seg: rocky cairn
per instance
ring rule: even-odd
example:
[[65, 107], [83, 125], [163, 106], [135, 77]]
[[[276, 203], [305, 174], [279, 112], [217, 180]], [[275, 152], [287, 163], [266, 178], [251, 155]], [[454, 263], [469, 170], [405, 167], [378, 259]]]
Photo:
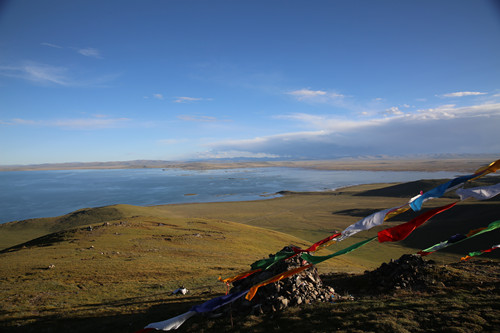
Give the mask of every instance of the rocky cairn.
[[[231, 306], [221, 311], [243, 314], [267, 314], [277, 312], [291, 306], [321, 302], [334, 302], [354, 300], [353, 294], [360, 297], [371, 294], [383, 294], [400, 290], [424, 290], [439, 284], [439, 276], [443, 277], [444, 269], [437, 267], [433, 260], [425, 261], [418, 255], [404, 255], [398, 259], [385, 263], [373, 271], [366, 271], [361, 275], [341, 273], [333, 273], [325, 276], [321, 279], [316, 268], [312, 266], [297, 274], [259, 288], [254, 298], [250, 302], [243, 297], [234, 302]], [[278, 262], [266, 270], [254, 274], [244, 279], [235, 282], [229, 292], [236, 293], [246, 290], [259, 283], [279, 274], [309, 264], [297, 256]], [[281, 251], [292, 251], [292, 247], [286, 247]], [[332, 286], [339, 290], [337, 293]], [[323, 280], [328, 282], [324, 285]], [[273, 257], [272, 253], [269, 257]]]
[[[283, 309], [289, 306], [293, 306], [318, 302], [330, 302], [347, 298], [338, 295], [332, 287], [323, 285], [322, 281], [315, 266], [312, 266], [298, 274], [292, 276], [259, 288], [254, 298], [250, 301], [243, 298], [234, 303], [233, 310], [256, 314], [275, 312]], [[244, 279], [234, 282], [230, 293], [244, 291], [259, 283], [283, 272], [291, 270], [309, 264], [296, 256], [294, 257], [280, 261], [264, 271], [256, 273]], [[286, 247], [281, 251], [292, 251], [291, 247]]]
[[419, 255], [405, 254], [396, 260], [392, 260], [388, 263], [384, 263], [378, 268], [372, 271], [365, 272], [364, 277], [366, 286], [370, 286], [372, 291], [385, 292], [405, 289], [416, 290], [424, 290], [438, 283], [436, 279], [436, 275], [440, 275], [444, 272], [438, 272], [439, 268], [435, 264], [433, 260], [426, 261]]

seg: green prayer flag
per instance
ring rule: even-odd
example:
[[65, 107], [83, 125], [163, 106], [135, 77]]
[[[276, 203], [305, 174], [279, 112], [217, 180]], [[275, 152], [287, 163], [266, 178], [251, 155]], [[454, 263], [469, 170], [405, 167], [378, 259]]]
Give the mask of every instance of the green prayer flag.
[[476, 251], [474, 252], [469, 252], [468, 256], [469, 255], [471, 257], [475, 256], [480, 255], [484, 252], [480, 251]]
[[251, 265], [251, 269], [253, 270], [258, 269], [266, 270], [277, 262], [288, 258], [294, 255], [296, 253], [292, 251], [280, 251], [277, 253], [272, 257], [267, 259], [263, 259], [255, 262]]
[[301, 254], [301, 258], [312, 264], [317, 264], [324, 261], [332, 258], [336, 256], [342, 255], [350, 252], [368, 243], [377, 238], [377, 236], [372, 237], [372, 238], [359, 242], [339, 251], [327, 256], [314, 256], [310, 254], [306, 253]]
[[[450, 241], [443, 242], [439, 244], [436, 244], [419, 252], [419, 254], [425, 253], [422, 255], [425, 255], [431, 253], [435, 251], [440, 250], [449, 246], [460, 243], [466, 240], [481, 234], [487, 232], [500, 228], [500, 220], [498, 220], [491, 223], [484, 229], [468, 237], [466, 237], [458, 241], [454, 242], [448, 242]], [[442, 243], [442, 246], [438, 246], [441, 245]]]
[[475, 234], [469, 237], [469, 238], [474, 237], [480, 234], [491, 231], [495, 229], [500, 227], [500, 220], [493, 222], [489, 224], [487, 228], [482, 230]]

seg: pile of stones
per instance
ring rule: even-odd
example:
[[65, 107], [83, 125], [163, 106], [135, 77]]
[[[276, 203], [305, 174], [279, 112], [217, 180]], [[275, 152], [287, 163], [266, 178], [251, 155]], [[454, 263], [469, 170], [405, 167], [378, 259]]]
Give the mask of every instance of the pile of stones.
[[367, 281], [367, 285], [374, 291], [383, 292], [405, 289], [418, 290], [424, 290], [429, 287], [437, 284], [436, 276], [439, 269], [432, 260], [427, 261], [422, 259], [420, 255], [405, 254], [396, 260], [392, 260], [388, 263], [383, 263], [380, 267], [373, 271], [365, 272], [364, 277]]
[[[329, 282], [338, 287], [341, 292], [337, 292], [330, 286], [324, 284], [315, 267], [311, 266], [297, 274], [259, 288], [254, 298], [250, 302], [243, 297], [232, 303], [230, 307], [221, 311], [242, 314], [268, 314], [283, 310], [288, 307], [319, 302], [335, 302], [355, 299], [349, 293], [359, 291], [359, 295], [382, 294], [404, 289], [413, 290], [426, 290], [441, 283], [442, 278], [446, 276], [446, 269], [437, 266], [433, 260], [426, 261], [419, 255], [409, 255], [405, 254], [396, 260], [392, 260], [388, 263], [384, 263], [378, 268], [372, 271], [367, 271], [362, 275], [342, 277], [341, 279], [332, 279], [328, 275]], [[233, 288], [228, 292], [237, 293], [247, 290], [254, 286], [279, 274], [309, 264], [298, 256], [294, 256], [288, 259], [279, 261], [267, 269], [253, 274], [241, 280], [233, 282]], [[282, 251], [292, 251], [292, 247], [285, 247]]]
[[[336, 294], [334, 288], [323, 285], [322, 281], [315, 267], [311, 266], [303, 271], [290, 277], [284, 279], [259, 288], [254, 298], [250, 302], [243, 298], [234, 303], [233, 310], [255, 314], [270, 313], [282, 310], [287, 307], [318, 302], [330, 302], [340, 300], [347, 298]], [[278, 262], [266, 270], [253, 274], [246, 278], [233, 283], [233, 287], [229, 292], [234, 293], [246, 290], [257, 284], [283, 272], [291, 270], [309, 264], [297, 256]], [[281, 251], [291, 251], [292, 247], [286, 247]]]

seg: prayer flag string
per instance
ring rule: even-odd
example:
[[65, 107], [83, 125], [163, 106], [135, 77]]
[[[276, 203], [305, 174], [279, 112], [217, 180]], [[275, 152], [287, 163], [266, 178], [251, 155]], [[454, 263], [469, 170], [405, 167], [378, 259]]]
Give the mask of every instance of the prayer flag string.
[[494, 250], [498, 248], [500, 248], [500, 244], [496, 245], [492, 246], [494, 247], [489, 248], [489, 249], [472, 252], [468, 252], [470, 253], [464, 257], [461, 258], [462, 261], [468, 260], [474, 256], [483, 255], [481, 254], [491, 252]]
[[312, 264], [308, 264], [310, 265], [301, 266], [291, 270], [283, 272], [268, 279], [251, 287], [248, 293], [245, 298], [248, 300], [252, 300], [256, 293], [259, 288], [268, 284], [278, 281], [296, 274], [312, 266]]
[[312, 264], [317, 264], [334, 257], [348, 253], [355, 250], [377, 238], [376, 236], [362, 241], [329, 255], [323, 256], [314, 256], [308, 253], [305, 253], [301, 254], [301, 258]]
[[405, 239], [409, 235], [417, 228], [423, 224], [434, 216], [455, 206], [459, 202], [455, 202], [450, 204], [430, 210], [422, 214], [407, 222], [394, 227], [388, 228], [378, 232], [378, 240], [380, 243], [389, 241], [392, 242], [399, 241]]
[[486, 232], [492, 231], [500, 227], [500, 220], [498, 220], [489, 224], [487, 227], [473, 230], [469, 231], [468, 235], [464, 235], [458, 234], [453, 236], [449, 239], [447, 241], [441, 242], [423, 250], [419, 251], [420, 252], [416, 253], [422, 256], [425, 256], [454, 244], [457, 244], [468, 239], [479, 235]]
[[414, 211], [419, 211], [421, 208], [423, 203], [428, 200], [434, 198], [439, 198], [443, 196], [447, 192], [454, 189], [469, 180], [479, 178], [485, 175], [490, 173], [495, 172], [500, 168], [500, 159], [499, 159], [485, 167], [477, 169], [474, 174], [463, 176], [458, 177], [436, 187], [428, 191], [417, 197], [409, 203], [411, 207]]
[[[230, 283], [244, 278], [261, 270], [267, 269], [279, 261], [290, 258], [298, 253], [307, 252], [313, 252], [330, 245], [334, 242], [342, 240], [360, 231], [367, 230], [381, 224], [386, 220], [409, 209], [408, 205], [404, 205], [377, 212], [359, 221], [345, 229], [342, 233], [335, 233], [315, 243], [305, 250], [295, 247], [293, 248], [293, 252], [289, 251], [280, 251], [270, 258], [259, 260], [251, 265], [252, 270], [224, 279], [219, 276], [219, 281]], [[456, 203], [444, 206], [447, 209], [441, 210], [442, 207], [436, 208], [423, 214], [404, 224], [383, 230], [378, 233], [379, 242], [396, 241], [404, 239], [415, 229], [437, 214], [454, 206]], [[459, 189], [455, 192], [460, 196], [461, 201], [471, 198], [478, 200], [486, 200], [500, 194], [500, 183], [494, 185], [478, 187], [466, 189]], [[404, 238], [398, 238], [404, 236]]]

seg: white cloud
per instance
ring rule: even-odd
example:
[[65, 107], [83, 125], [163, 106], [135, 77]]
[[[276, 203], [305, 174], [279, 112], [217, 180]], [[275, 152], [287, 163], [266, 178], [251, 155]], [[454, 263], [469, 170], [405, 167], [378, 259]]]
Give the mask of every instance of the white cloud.
[[10, 123], [11, 125], [15, 124], [24, 125], [33, 125], [37, 124], [37, 122], [33, 120], [24, 119], [18, 118], [14, 118]]
[[41, 84], [53, 84], [67, 86], [72, 84], [71, 80], [68, 78], [67, 74], [68, 70], [64, 67], [59, 67], [42, 64], [32, 62], [28, 62], [20, 66], [0, 66], [0, 75], [3, 76], [23, 79]]
[[468, 91], [464, 91], [462, 92], [457, 92], [444, 94], [441, 96], [446, 97], [456, 97], [471, 96], [484, 95], [488, 93], [480, 92], [474, 92]]
[[100, 51], [94, 48], [90, 48], [90, 47], [88, 48], [78, 49], [77, 52], [82, 55], [87, 57], [98, 58], [98, 59], [102, 58]]
[[436, 108], [431, 108], [422, 110], [418, 110], [418, 113], [412, 116], [415, 120], [422, 119], [420, 120], [428, 119], [445, 120], [443, 119], [458, 118], [467, 118], [478, 117], [487, 118], [493, 116], [500, 116], [500, 103], [494, 103], [490, 104], [485, 104], [461, 107], [457, 107], [453, 104], [445, 105], [440, 106]]
[[197, 115], [181, 115], [177, 116], [178, 119], [186, 121], [201, 122], [214, 122], [218, 120], [216, 117], [207, 116]]
[[160, 100], [163, 100], [164, 98], [162, 94], [156, 93], [158, 94], [153, 94], [153, 97]]
[[315, 91], [308, 89], [300, 89], [302, 90], [298, 90], [289, 92], [287, 93], [296, 97], [300, 100], [306, 98], [308, 98], [320, 96], [324, 96], [327, 94], [326, 91], [323, 91], [319, 90]]
[[186, 142], [187, 141], [189, 140], [185, 139], [161, 139], [163, 140], [158, 140], [158, 143], [161, 145], [174, 145]]
[[81, 118], [79, 119], [67, 119], [57, 120], [52, 122], [53, 126], [65, 128], [76, 129], [99, 129], [114, 128], [122, 126], [126, 123], [132, 119], [126, 118]]
[[90, 47], [85, 48], [69, 47], [61, 46], [56, 44], [45, 42], [39, 44], [41, 45], [58, 49], [69, 49], [75, 51], [79, 54], [84, 56], [93, 58], [102, 59], [102, 57], [101, 53], [98, 49]]
[[95, 130], [93, 129], [105, 129], [121, 127], [129, 123], [131, 119], [127, 118], [110, 118], [102, 115], [98, 115], [91, 118], [56, 119], [48, 120], [37, 120], [17, 118], [13, 119], [10, 121], [4, 122], [4, 124], [11, 125], [33, 126], [48, 127], [56, 127], [66, 129]]
[[50, 47], [55, 48], [61, 49], [64, 47], [55, 44], [49, 43], [43, 42], [45, 43], [41, 43], [41, 45]]
[[252, 152], [233, 150], [228, 151], [216, 152], [210, 151], [198, 154], [198, 158], [218, 159], [239, 158], [274, 158], [285, 157], [274, 154], [262, 153], [257, 152], [257, 153]]
[[286, 119], [295, 120], [301, 122], [303, 125], [308, 126], [321, 131], [337, 132], [341, 132], [347, 130], [373, 125], [375, 123], [388, 121], [387, 118], [373, 119], [367, 119], [363, 116], [363, 120], [349, 119], [342, 117], [331, 116], [323, 115], [314, 115], [303, 113], [296, 113], [292, 114], [280, 116], [278, 117], [282, 119]]
[[324, 103], [335, 100], [342, 99], [344, 95], [333, 92], [329, 92], [321, 90], [312, 90], [308, 88], [287, 92], [286, 94], [290, 95], [294, 97], [300, 101], [304, 101], [316, 103]]
[[212, 143], [208, 145], [214, 153], [221, 153], [225, 151], [242, 151], [300, 158], [329, 158], [343, 156], [353, 156], [369, 154], [394, 154], [457, 153], [492, 153], [500, 151], [500, 142], [496, 139], [500, 121], [500, 103], [461, 107], [447, 105], [401, 114], [395, 108], [391, 114], [372, 118], [346, 119], [328, 115], [295, 114], [285, 115], [279, 118], [300, 122], [302, 126], [315, 129], [311, 131], [284, 133], [242, 140], [231, 140]]
[[62, 85], [68, 85], [69, 81], [66, 76], [67, 68], [48, 66], [32, 65], [28, 65], [23, 68], [29, 79], [40, 82], [49, 82]]
[[186, 103], [198, 101], [203, 100], [203, 98], [187, 97], [175, 97], [177, 98], [173, 101], [176, 103]]
[[390, 108], [385, 110], [384, 114], [389, 115], [401, 115], [405, 114], [398, 108], [400, 107], [392, 107]]
[[403, 112], [397, 107], [392, 107], [381, 113], [385, 117], [378, 117], [354, 119], [329, 115], [315, 115], [303, 113], [298, 113], [276, 116], [276, 118], [281, 119], [295, 120], [307, 127], [330, 132], [342, 132], [362, 129], [367, 127], [380, 126], [400, 120], [411, 121], [434, 120], [443, 120], [455, 118], [472, 118], [478, 117], [485, 118], [495, 116], [500, 116], [500, 103], [494, 103], [492, 104], [485, 104], [461, 107], [457, 107], [453, 104], [443, 105], [435, 108], [423, 109], [417, 111], [413, 113], [407, 112]]
[[27, 61], [19, 65], [3, 66], [0, 65], [0, 76], [24, 80], [40, 85], [53, 85], [73, 87], [82, 86], [105, 87], [104, 83], [114, 80], [118, 75], [114, 74], [102, 75], [99, 77], [93, 77], [87, 78], [77, 77], [71, 72], [69, 68], [60, 66], [55, 66], [29, 61]]

